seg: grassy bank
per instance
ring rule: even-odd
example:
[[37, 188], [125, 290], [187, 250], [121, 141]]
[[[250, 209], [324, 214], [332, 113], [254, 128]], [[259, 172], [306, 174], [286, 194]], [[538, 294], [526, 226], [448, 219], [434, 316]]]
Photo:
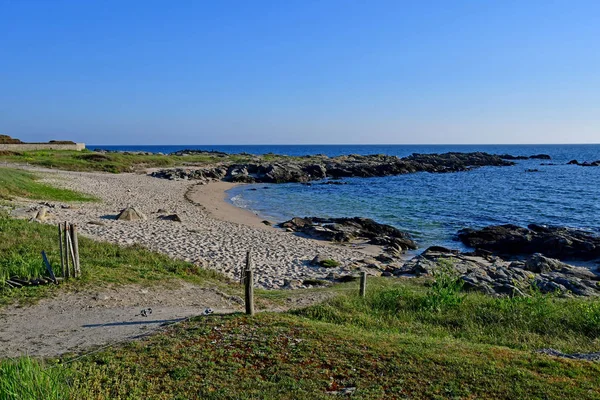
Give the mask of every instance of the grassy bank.
[[38, 150], [40, 151], [16, 152], [0, 152], [0, 162], [5, 162], [34, 165], [42, 167], [76, 171], [99, 171], [115, 173], [126, 172], [132, 172], [146, 168], [155, 167], [169, 167], [191, 165], [205, 165], [223, 162], [249, 162], [253, 156], [236, 155], [224, 156], [209, 153], [197, 155], [181, 156], [152, 154], [154, 155], [115, 153], [98, 153], [87, 150], [77, 151]]
[[[297, 313], [279, 314], [260, 314], [252, 318], [241, 315], [200, 317], [143, 340], [110, 349], [52, 367], [66, 377], [55, 384], [70, 392], [70, 398], [110, 399], [115, 398], [146, 399], [260, 399], [267, 398], [290, 399], [327, 399], [337, 392], [353, 391], [353, 397], [362, 399], [433, 398], [538, 399], [587, 399], [600, 398], [600, 364], [558, 359], [519, 349], [520, 345], [516, 339], [510, 346], [499, 346], [464, 335], [432, 334], [442, 324], [435, 320], [410, 324], [404, 329], [383, 329], [379, 326], [363, 326], [350, 322], [323, 322], [321, 317], [315, 318], [306, 310]], [[357, 296], [329, 302], [328, 307], [337, 309], [347, 302], [361, 302]], [[513, 327], [515, 336], [530, 335], [528, 328], [517, 325]], [[379, 289], [366, 304], [394, 289]], [[357, 320], [361, 318], [362, 311], [356, 311]], [[501, 334], [509, 342], [510, 333]], [[395, 318], [390, 310], [386, 318]], [[542, 345], [558, 344], [550, 340]], [[415, 329], [418, 324], [426, 329]]]
[[45, 200], [63, 201], [67, 202], [72, 201], [90, 201], [95, 200], [93, 197], [65, 189], [58, 188], [39, 182], [39, 176], [30, 172], [8, 168], [0, 168], [0, 199], [9, 200], [16, 197]]
[[[212, 283], [223, 285], [226, 279], [216, 272], [199, 268], [192, 264], [172, 259], [165, 255], [149, 251], [141, 246], [134, 245], [125, 247], [80, 237], [80, 256], [82, 268], [82, 279], [68, 283], [70, 287], [84, 287], [88, 285], [126, 284], [130, 283], [145, 284], [153, 284], [176, 279], [183, 279], [200, 284]], [[15, 275], [26, 278], [44, 275], [44, 268], [40, 252], [45, 250], [52, 265], [58, 269], [60, 261], [56, 230], [55, 226], [28, 222], [23, 220], [16, 220], [0, 215], [0, 287], [6, 278]], [[61, 288], [53, 285], [14, 290], [0, 289], [0, 305], [17, 300], [35, 299], [51, 294]]]

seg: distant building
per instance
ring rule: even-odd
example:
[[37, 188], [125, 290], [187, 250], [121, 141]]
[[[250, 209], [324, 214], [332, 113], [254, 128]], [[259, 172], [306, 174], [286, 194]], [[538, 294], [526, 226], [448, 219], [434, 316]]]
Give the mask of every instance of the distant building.
[[64, 141], [52, 140], [46, 143], [25, 143], [18, 139], [13, 138], [7, 135], [0, 135], [0, 150], [20, 151], [35, 150], [73, 150], [80, 151], [86, 148], [84, 143], [76, 143], [72, 141]]

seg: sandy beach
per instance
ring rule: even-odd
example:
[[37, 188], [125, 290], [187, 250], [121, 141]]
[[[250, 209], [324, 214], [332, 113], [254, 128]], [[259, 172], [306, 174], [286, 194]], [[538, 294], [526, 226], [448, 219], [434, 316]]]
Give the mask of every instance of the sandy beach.
[[[130, 173], [122, 174], [92, 173], [35, 169], [44, 174], [46, 182], [93, 195], [102, 200], [98, 202], [77, 204], [69, 208], [62, 208], [59, 203], [53, 203], [50, 212], [53, 218], [47, 222], [68, 221], [78, 224], [81, 234], [97, 239], [125, 245], [140, 244], [150, 249], [209, 268], [219, 271], [237, 280], [247, 251], [251, 251], [258, 285], [266, 289], [285, 287], [290, 281], [300, 287], [301, 281], [310, 278], [323, 278], [331, 273], [346, 274], [356, 270], [356, 262], [372, 254], [372, 248], [352, 248], [301, 237], [274, 227], [263, 224], [262, 219], [251, 212], [236, 207], [226, 201], [226, 191], [236, 184], [217, 182], [202, 185], [186, 180], [176, 181], [154, 178], [147, 175]], [[121, 209], [133, 205], [147, 216], [147, 221], [122, 221], [114, 219]], [[317, 254], [340, 261], [341, 265], [336, 268], [311, 267], [310, 262]], [[163, 220], [164, 212], [178, 215], [183, 222]], [[30, 202], [24, 206], [32, 207], [41, 203]]]

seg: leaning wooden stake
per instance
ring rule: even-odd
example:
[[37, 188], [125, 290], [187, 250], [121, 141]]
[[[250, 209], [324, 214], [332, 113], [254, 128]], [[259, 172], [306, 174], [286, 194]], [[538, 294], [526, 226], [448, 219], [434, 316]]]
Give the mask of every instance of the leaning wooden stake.
[[62, 223], [58, 223], [58, 233], [60, 257], [61, 270], [63, 278], [64, 277], [66, 277], [65, 265], [64, 260], [63, 239], [63, 234]]
[[247, 315], [254, 315], [254, 307], [253, 284], [253, 270], [245, 270], [245, 306]]
[[71, 238], [71, 230], [72, 226], [69, 226], [67, 236], [67, 243], [68, 253], [70, 253], [70, 258], [72, 270], [71, 271], [71, 277], [77, 278], [75, 277], [79, 276], [77, 275], [75, 254], [73, 244]]
[[63, 228], [63, 233], [64, 255], [64, 262], [65, 272], [64, 277], [67, 279], [71, 277], [71, 273], [69, 265], [69, 252], [68, 239], [69, 235], [68, 230], [68, 226], [67, 222], [65, 222]]
[[73, 224], [71, 227], [71, 240], [73, 247], [73, 249], [75, 277], [80, 277], [81, 273], [80, 265], [79, 252], [77, 232], [77, 225]]
[[366, 293], [366, 287], [367, 273], [363, 271], [362, 270], [360, 277], [360, 293], [359, 291], [360, 297], [365, 297]]

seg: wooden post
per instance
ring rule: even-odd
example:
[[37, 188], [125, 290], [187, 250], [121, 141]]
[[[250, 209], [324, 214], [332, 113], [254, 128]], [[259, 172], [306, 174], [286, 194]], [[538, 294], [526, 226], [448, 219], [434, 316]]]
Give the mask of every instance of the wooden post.
[[245, 306], [247, 315], [254, 315], [254, 308], [253, 285], [253, 270], [245, 270]]
[[73, 224], [71, 227], [71, 236], [73, 247], [74, 252], [73, 256], [74, 256], [75, 277], [80, 277], [81, 272], [80, 268], [79, 251], [78, 243], [77, 230], [77, 225]]
[[360, 277], [360, 292], [359, 290], [360, 297], [365, 297], [366, 293], [366, 287], [367, 273], [364, 271], [362, 271]]
[[70, 224], [67, 233], [67, 243], [68, 253], [70, 253], [70, 258], [72, 270], [71, 271], [71, 277], [72, 277], [76, 278], [77, 276], [75, 254], [73, 244], [71, 239], [71, 235], [72, 227]]
[[64, 260], [63, 241], [63, 234], [62, 223], [59, 222], [58, 226], [59, 244], [60, 258], [61, 270], [63, 278], [66, 277], [65, 266]]
[[249, 251], [247, 251], [246, 256], [246, 263], [245, 267], [242, 267], [240, 275], [240, 283], [245, 283], [245, 271], [253, 269], [251, 267], [251, 252]]
[[68, 228], [68, 223], [66, 222], [65, 221], [63, 229], [63, 233], [64, 255], [64, 262], [65, 270], [66, 274], [63, 276], [67, 279], [70, 278], [71, 274], [69, 264], [69, 252], [68, 239], [69, 235]]

